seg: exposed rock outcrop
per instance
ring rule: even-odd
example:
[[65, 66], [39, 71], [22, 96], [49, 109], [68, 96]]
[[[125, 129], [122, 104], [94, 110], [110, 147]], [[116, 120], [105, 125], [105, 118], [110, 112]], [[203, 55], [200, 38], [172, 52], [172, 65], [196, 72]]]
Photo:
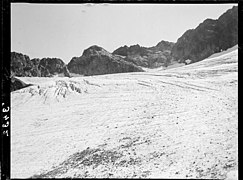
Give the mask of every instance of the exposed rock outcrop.
[[174, 43], [172, 42], [164, 41], [160, 41], [156, 46], [150, 47], [142, 47], [138, 45], [134, 45], [129, 47], [125, 45], [125, 46], [119, 48], [114, 51], [113, 54], [123, 56], [125, 61], [134, 63], [136, 65], [149, 68], [155, 68], [161, 66], [167, 66], [171, 59], [171, 55], [170, 55], [172, 47], [173, 47]]
[[22, 81], [19, 79], [15, 77], [11, 77], [10, 90], [11, 92], [14, 91], [27, 87], [33, 85], [31, 84], [27, 84]]
[[63, 69], [65, 65], [65, 64], [61, 59], [57, 58], [44, 58], [40, 60], [39, 67], [43, 67], [41, 72], [43, 77], [54, 75], [52, 74], [56, 74], [63, 73]]
[[171, 51], [175, 43], [167, 41], [161, 40], [163, 41], [161, 41], [155, 46], [148, 48], [149, 50], [156, 51]]
[[202, 23], [195, 29], [191, 29], [187, 31], [178, 39], [176, 43], [172, 49], [172, 55], [174, 59], [184, 63], [186, 59], [191, 59], [193, 63], [204, 59], [215, 53], [225, 50], [237, 44], [238, 44], [238, 6], [235, 6], [227, 11], [216, 20], [211, 19], [207, 19]]
[[33, 64], [30, 59], [29, 56], [21, 54], [21, 53], [12, 52], [11, 55], [11, 63], [10, 65], [11, 73], [16, 75], [17, 76], [33, 76], [34, 73], [35, 75], [35, 70], [33, 68]]
[[85, 50], [84, 51], [82, 56], [80, 57], [74, 57], [68, 64], [68, 68], [71, 73], [73, 73], [85, 75], [96, 75], [107, 74], [116, 73], [133, 72], [137, 72], [144, 71], [139, 67], [138, 67], [132, 63], [131, 63], [124, 61], [122, 57], [117, 56], [110, 53], [104, 49], [98, 46], [94, 45]]
[[137, 55], [143, 56], [147, 54], [148, 52], [146, 47], [141, 47], [141, 46], [137, 44], [138, 45], [133, 45], [129, 47], [125, 45], [125, 46], [119, 48], [114, 51], [113, 54], [124, 56], [128, 56]]
[[48, 77], [58, 73], [62, 73], [65, 66], [65, 64], [61, 59], [55, 58], [41, 58], [43, 59], [35, 58], [30, 60], [29, 56], [21, 54], [22, 53], [12, 52], [11, 55], [11, 67], [10, 65], [11, 70], [11, 74], [12, 74], [16, 76], [27, 76], [32, 77], [30, 76], [39, 77]]

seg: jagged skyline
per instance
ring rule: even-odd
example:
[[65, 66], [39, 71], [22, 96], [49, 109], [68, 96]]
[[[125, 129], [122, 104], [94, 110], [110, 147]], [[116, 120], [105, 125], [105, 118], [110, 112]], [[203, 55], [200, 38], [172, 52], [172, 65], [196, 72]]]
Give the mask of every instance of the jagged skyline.
[[226, 11], [236, 4], [213, 4], [195, 5], [185, 4], [181, 5], [165, 4], [112, 4], [75, 4], [62, 5], [46, 4], [27, 4], [11, 3], [11, 51], [20, 52], [24, 54], [28, 54], [31, 58], [56, 57], [61, 58], [65, 63], [69, 62], [72, 57], [81, 55], [83, 50], [94, 44], [101, 46], [110, 52], [123, 45], [129, 45], [138, 44], [146, 47], [155, 46], [159, 41], [164, 40], [174, 42], [188, 29], [195, 28], [203, 21], [208, 18], [216, 19]]

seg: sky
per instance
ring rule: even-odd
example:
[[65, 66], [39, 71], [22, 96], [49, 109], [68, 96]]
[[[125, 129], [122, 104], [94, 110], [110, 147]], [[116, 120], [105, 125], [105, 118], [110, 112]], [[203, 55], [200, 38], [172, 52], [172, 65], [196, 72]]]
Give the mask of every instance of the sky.
[[31, 59], [36, 58], [53, 57], [60, 58], [67, 64], [72, 58], [81, 56], [84, 50], [93, 45], [97, 45], [102, 47], [108, 51], [112, 52], [119, 47], [126, 45], [128, 46], [138, 44], [141, 46], [148, 47], [154, 46], [162, 40], [174, 42], [187, 30], [196, 27], [207, 18], [216, 19], [226, 11], [238, 4], [41, 4], [19, 3], [11, 3], [11, 51], [19, 52], [28, 55]]

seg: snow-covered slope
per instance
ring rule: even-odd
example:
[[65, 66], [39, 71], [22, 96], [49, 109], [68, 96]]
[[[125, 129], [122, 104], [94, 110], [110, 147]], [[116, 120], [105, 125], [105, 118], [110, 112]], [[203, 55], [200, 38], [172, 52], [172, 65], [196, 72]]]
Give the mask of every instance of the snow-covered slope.
[[25, 77], [19, 78], [24, 81], [35, 85], [11, 93], [11, 178], [46, 177], [109, 177], [176, 178], [219, 178], [232, 177], [236, 178], [238, 165], [238, 49], [224, 55], [185, 66], [161, 71], [115, 74], [97, 76], [68, 78], [64, 77], [45, 78]]
[[214, 54], [207, 58], [207, 59], [221, 56], [225, 54], [227, 54], [237, 49], [238, 49], [238, 44], [224, 51], [219, 52]]

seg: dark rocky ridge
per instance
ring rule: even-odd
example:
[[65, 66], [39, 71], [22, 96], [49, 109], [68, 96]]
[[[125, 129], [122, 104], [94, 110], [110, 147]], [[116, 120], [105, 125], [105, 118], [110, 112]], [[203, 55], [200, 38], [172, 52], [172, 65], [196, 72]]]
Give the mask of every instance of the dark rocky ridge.
[[94, 45], [85, 50], [84, 51], [82, 56], [80, 57], [74, 57], [68, 64], [68, 68], [71, 73], [81, 74], [86, 76], [93, 75], [111, 74], [114, 73], [135, 72], [139, 72], [144, 71], [139, 67], [138, 67], [132, 63], [127, 62], [122, 59], [121, 57], [114, 55], [110, 53], [104, 49], [98, 46]]
[[234, 6], [233, 8], [228, 10], [223, 14], [216, 20], [211, 19], [207, 19], [202, 23], [195, 29], [191, 29], [187, 31], [178, 39], [176, 43], [173, 47], [171, 52], [174, 59], [180, 62], [184, 62], [188, 59], [192, 60], [192, 62], [196, 62], [204, 59], [215, 53], [222, 51], [234, 46], [234, 45], [238, 44], [238, 6]]
[[171, 59], [171, 50], [174, 44], [173, 42], [164, 41], [160, 41], [156, 46], [150, 47], [143, 47], [137, 44], [129, 47], [125, 45], [125, 46], [119, 48], [114, 51], [113, 54], [123, 56], [123, 57], [125, 61], [134, 63], [136, 65], [149, 68], [155, 68], [161, 66], [167, 66]]
[[19, 79], [15, 77], [11, 77], [10, 90], [11, 92], [14, 91], [27, 87], [31, 86], [33, 84], [27, 84], [25, 83]]
[[58, 73], [63, 73], [64, 69], [66, 65], [65, 64], [61, 59], [57, 58], [41, 58], [43, 59], [35, 58], [30, 60], [29, 56], [21, 54], [22, 53], [12, 52], [11, 53], [11, 64], [10, 66], [11, 70], [11, 74], [16, 76], [43, 77], [48, 77]]

